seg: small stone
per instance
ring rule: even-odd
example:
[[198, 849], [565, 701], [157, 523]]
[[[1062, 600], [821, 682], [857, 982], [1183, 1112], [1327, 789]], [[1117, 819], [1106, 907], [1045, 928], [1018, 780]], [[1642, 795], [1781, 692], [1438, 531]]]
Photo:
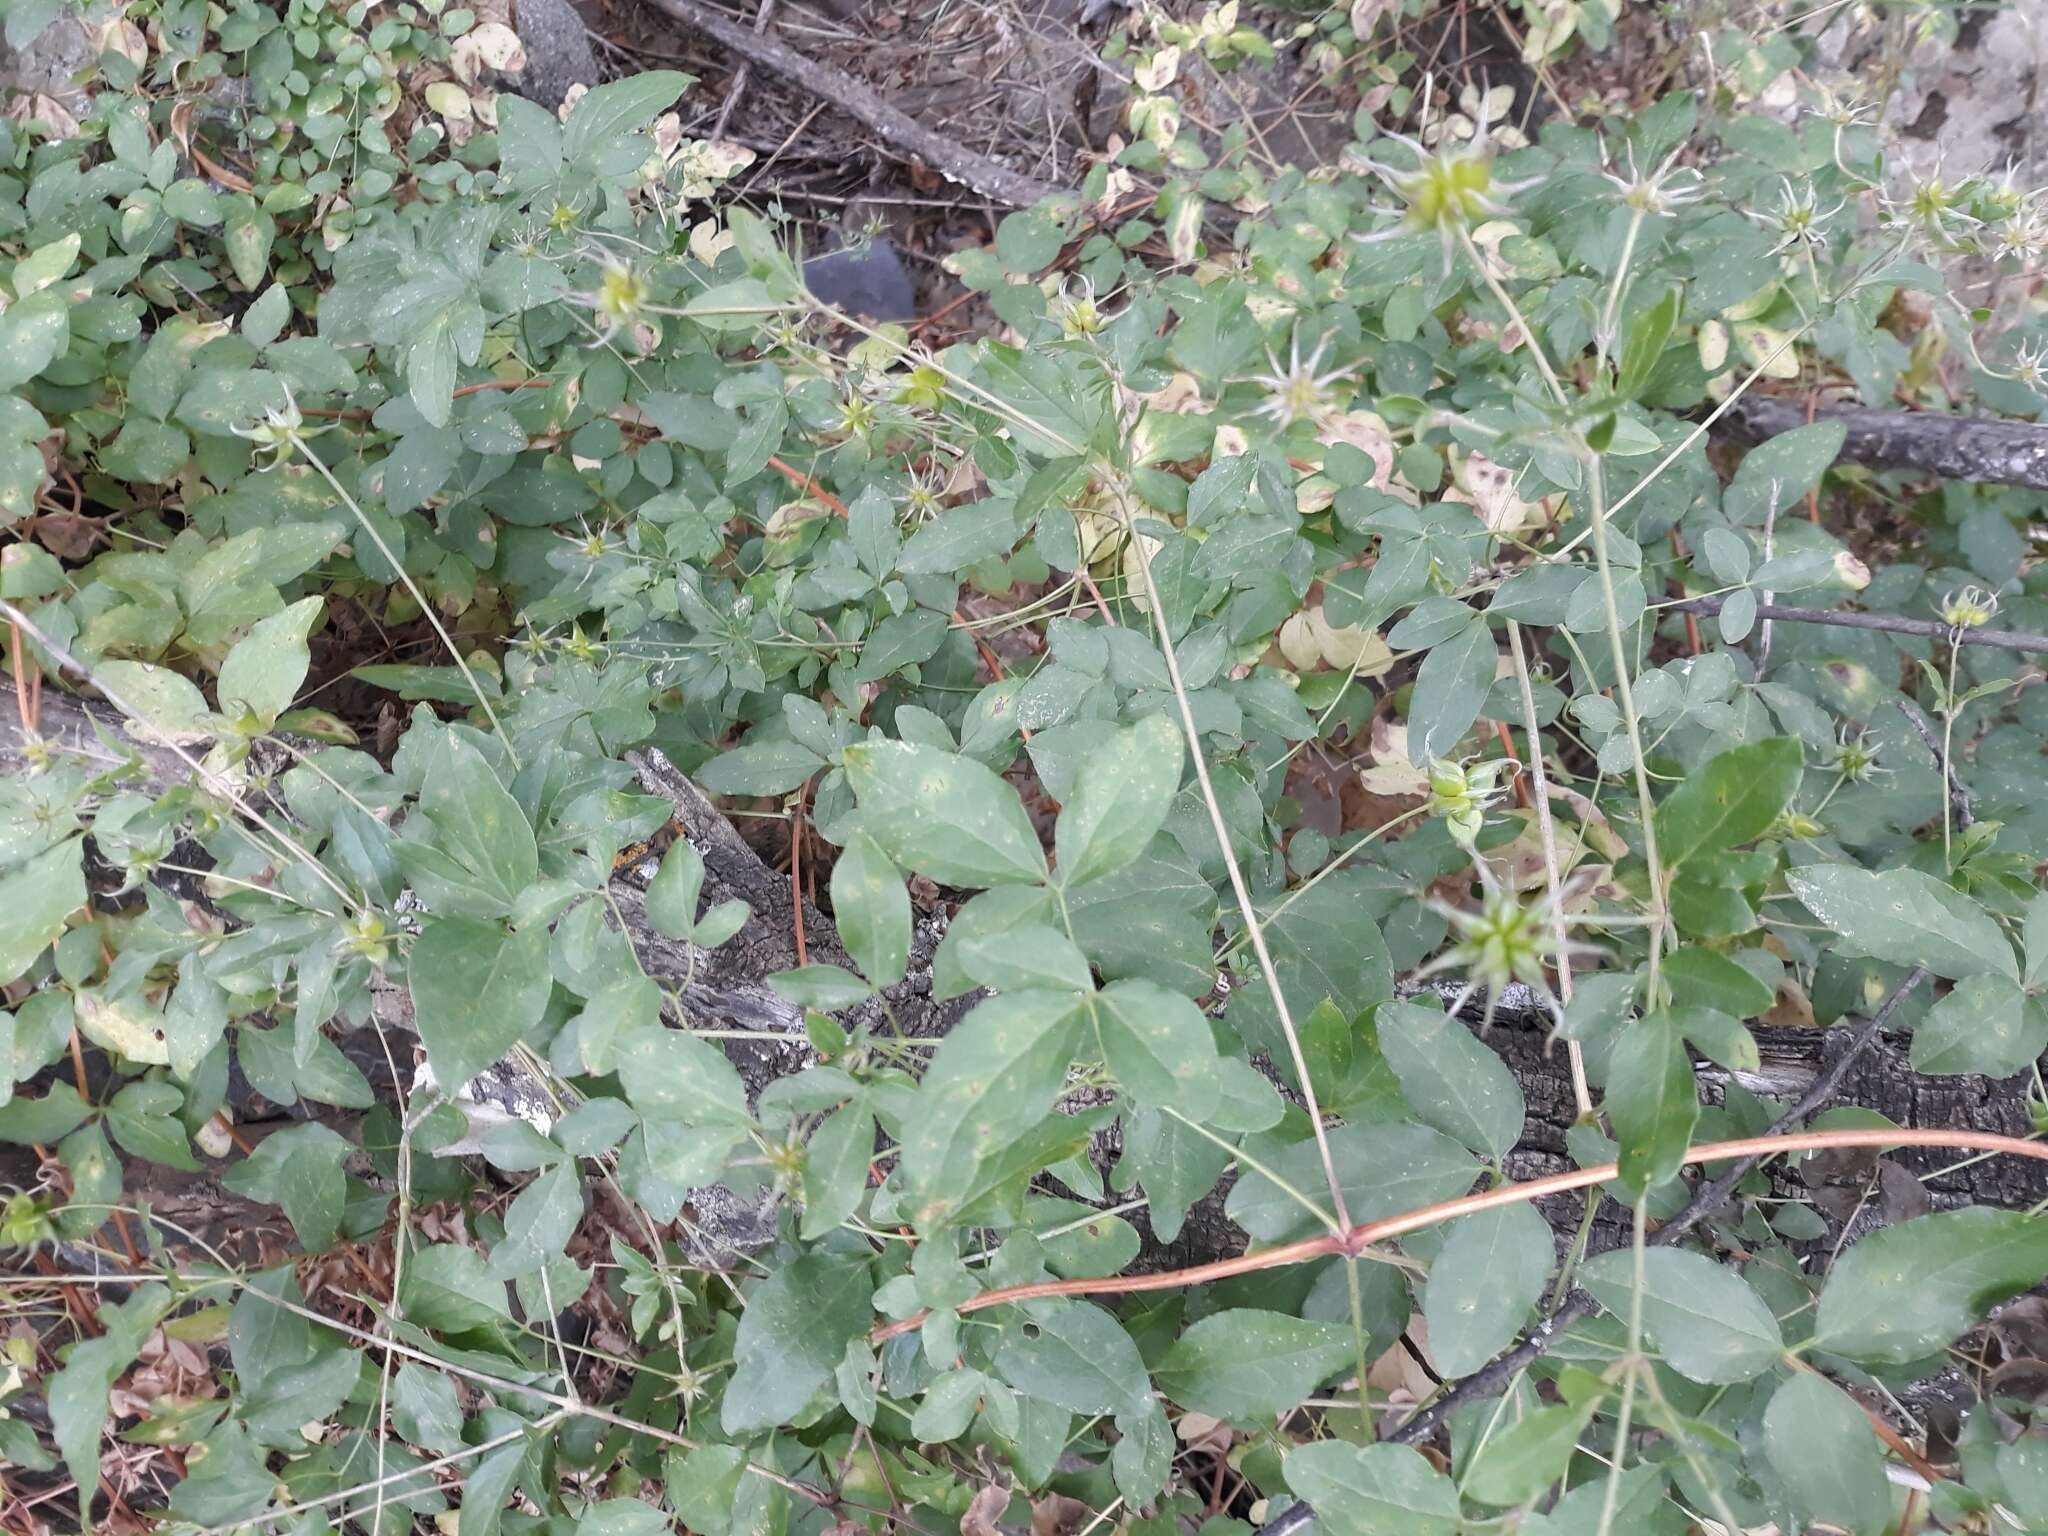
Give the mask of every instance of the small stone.
[[513, 25], [525, 56], [525, 66], [512, 85], [517, 94], [552, 110], [558, 107], [574, 85], [594, 86], [600, 79], [582, 15], [566, 0], [516, 0]]
[[832, 252], [806, 260], [803, 271], [806, 285], [818, 299], [849, 314], [875, 321], [902, 321], [916, 317], [915, 291], [897, 253], [885, 240], [873, 239], [858, 247]]

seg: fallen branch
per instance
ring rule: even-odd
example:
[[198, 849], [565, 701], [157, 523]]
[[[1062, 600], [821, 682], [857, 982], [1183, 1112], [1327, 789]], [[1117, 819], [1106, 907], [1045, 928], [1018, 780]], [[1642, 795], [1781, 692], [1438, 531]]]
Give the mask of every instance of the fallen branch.
[[1736, 434], [1757, 443], [1814, 422], [1840, 422], [1847, 431], [1838, 459], [1877, 467], [1919, 470], [1955, 480], [2048, 489], [2048, 426], [1950, 415], [1848, 407], [1820, 408], [1810, 418], [1805, 405], [1779, 397], [1748, 395], [1729, 410], [1723, 420]]
[[740, 58], [775, 73], [852, 116], [896, 148], [908, 152], [952, 180], [984, 196], [1013, 207], [1032, 207], [1044, 199], [1075, 194], [1050, 182], [1015, 171], [922, 125], [861, 81], [737, 23], [699, 0], [646, 0], [656, 9], [706, 36]]
[[[2027, 654], [2048, 654], [2048, 635], [1957, 627], [1934, 621], [1891, 615], [1794, 607], [1771, 603], [1758, 603], [1755, 615], [1761, 619], [1868, 630], [1948, 641], [1962, 645], [1992, 648]], [[1657, 606], [1666, 610], [1710, 616], [1720, 614], [1728, 595], [1669, 600]]]
[[1970, 792], [1956, 775], [1952, 754], [1945, 751], [1924, 712], [1910, 699], [1900, 697], [1894, 701], [1898, 708], [1944, 774], [1949, 807], [1950, 824], [1953, 831], [1961, 832], [1973, 825], [1975, 820]]

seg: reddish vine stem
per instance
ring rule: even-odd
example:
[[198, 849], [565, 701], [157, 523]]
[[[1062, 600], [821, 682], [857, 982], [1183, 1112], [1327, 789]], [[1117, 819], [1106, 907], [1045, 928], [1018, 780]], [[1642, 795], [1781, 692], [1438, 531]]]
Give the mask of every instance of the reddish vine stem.
[[[1490, 721], [1493, 730], [1507, 758], [1512, 762], [1519, 762], [1510, 728], [1506, 722], [1499, 720]], [[1534, 804], [1526, 773], [1518, 767], [1513, 780], [1519, 806], [1523, 809], [1532, 809]]]
[[[480, 393], [496, 391], [510, 391], [548, 387], [557, 381], [552, 378], [543, 376], [523, 379], [491, 379], [459, 387], [452, 391], [451, 398], [460, 399]], [[303, 407], [300, 413], [305, 416], [346, 421], [369, 421], [374, 414], [371, 410], [362, 408], [335, 409], [329, 408]]]
[[[1051, 1281], [997, 1288], [964, 1300], [954, 1309], [961, 1313], [1033, 1299], [1092, 1294], [1122, 1294], [1174, 1289], [1326, 1257], [1360, 1257], [1375, 1244], [1463, 1216], [1603, 1184], [1620, 1176], [1617, 1164], [1612, 1163], [1506, 1184], [1351, 1227], [1341, 1234], [1328, 1234], [1185, 1269], [1151, 1274]], [[1687, 1148], [1685, 1163], [1704, 1163], [1835, 1148], [1929, 1147], [2000, 1153], [2048, 1162], [2048, 1144], [1988, 1133], [1934, 1129], [1895, 1128], [1813, 1131], [1700, 1144]], [[871, 1336], [876, 1343], [920, 1327], [929, 1314], [922, 1312], [876, 1329]]]
[[28, 668], [20, 626], [10, 622], [8, 626], [9, 631], [14, 689], [18, 712], [25, 732], [32, 737], [37, 734], [40, 714], [40, 670], [31, 673]]

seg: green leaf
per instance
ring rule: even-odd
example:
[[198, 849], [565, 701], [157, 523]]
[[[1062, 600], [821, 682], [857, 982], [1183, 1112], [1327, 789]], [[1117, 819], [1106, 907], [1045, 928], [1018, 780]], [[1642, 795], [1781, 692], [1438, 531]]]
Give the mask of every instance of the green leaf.
[[245, 290], [253, 292], [261, 285], [268, 271], [270, 252], [276, 233], [276, 221], [256, 207], [246, 198], [238, 198], [231, 202], [221, 235], [228, 254], [231, 269]]
[[176, 1117], [185, 1096], [171, 1083], [138, 1079], [117, 1091], [104, 1114], [105, 1127], [116, 1143], [131, 1155], [186, 1171], [198, 1171], [199, 1165], [191, 1155], [184, 1126]]
[[807, 1146], [803, 1182], [804, 1205], [801, 1234], [806, 1241], [817, 1240], [836, 1228], [857, 1210], [867, 1187], [869, 1167], [875, 1151], [876, 1117], [857, 1099], [840, 1107], [827, 1117], [812, 1134]]
[[1116, 981], [1088, 1002], [1106, 1061], [1121, 1087], [1139, 1104], [1173, 1109], [1190, 1120], [1205, 1121], [1222, 1095], [1218, 1059], [1210, 1024], [1190, 999], [1146, 980]]
[[1782, 1384], [1772, 1397], [1763, 1419], [1763, 1450], [1800, 1516], [1858, 1536], [1879, 1536], [1891, 1526], [1892, 1497], [1881, 1451], [1867, 1417], [1844, 1392], [1816, 1374], [1801, 1371]]
[[[1642, 1320], [1648, 1337], [1672, 1367], [1688, 1379], [1705, 1384], [1729, 1384], [1752, 1379], [1780, 1360], [1784, 1347], [1781, 1330], [1769, 1307], [1737, 1272], [1698, 1253], [1674, 1248], [1651, 1248], [1643, 1254]], [[1629, 1317], [1635, 1285], [1634, 1254], [1627, 1250], [1613, 1250], [1588, 1261], [1582, 1271], [1582, 1282], [1606, 1310], [1622, 1318]]]
[[679, 837], [664, 856], [655, 876], [645, 891], [644, 907], [649, 923], [658, 932], [671, 939], [684, 940], [692, 937], [697, 927], [697, 908], [704, 876], [704, 862], [693, 844]]
[[1709, 1060], [1733, 1072], [1756, 1072], [1760, 1065], [1760, 1049], [1749, 1029], [1731, 1015], [1715, 1009], [1687, 1004], [1675, 1004], [1668, 1011], [1674, 1024], [1692, 1047]]
[[1360, 1446], [1330, 1438], [1298, 1446], [1286, 1453], [1282, 1468], [1289, 1487], [1312, 1506], [1322, 1536], [1456, 1536], [1461, 1529], [1457, 1491], [1453, 1483], [1412, 1447], [1387, 1444]]
[[722, 1404], [721, 1423], [728, 1436], [774, 1428], [794, 1418], [832, 1375], [851, 1340], [863, 1334], [872, 1320], [870, 1283], [867, 1262], [815, 1251], [804, 1253], [773, 1271], [748, 1297], [734, 1341], [734, 1370]]
[[868, 834], [858, 831], [848, 839], [833, 869], [830, 884], [834, 916], [841, 942], [865, 976], [878, 987], [889, 987], [906, 974], [911, 938], [911, 911], [907, 887], [900, 871]]
[[673, 1530], [673, 1522], [661, 1508], [640, 1499], [621, 1497], [593, 1502], [585, 1508], [575, 1527], [574, 1536], [665, 1536]]
[[1606, 1108], [1620, 1148], [1618, 1161], [1622, 1179], [1639, 1193], [1676, 1177], [1699, 1116], [1697, 1085], [1682, 1033], [1666, 1012], [1645, 1015], [1623, 1031], [1612, 1050], [1607, 1073]]
[[1431, 761], [1455, 757], [1455, 748], [1477, 720], [1494, 680], [1499, 658], [1486, 620], [1476, 612], [1456, 633], [1432, 646], [1423, 659], [1412, 690], [1408, 724], [1410, 762], [1425, 768]]
[[1178, 1238], [1190, 1207], [1213, 1189], [1233, 1158], [1228, 1143], [1221, 1145], [1160, 1110], [1141, 1108], [1125, 1121], [1122, 1156], [1117, 1167], [1117, 1185], [1124, 1188], [1135, 1179], [1147, 1196], [1154, 1238], [1169, 1244]]
[[1033, 273], [1046, 266], [1057, 256], [1065, 238], [1061, 225], [1049, 214], [1037, 209], [1028, 209], [1005, 216], [996, 227], [996, 252], [1009, 272], [1021, 274]]
[[1502, 1507], [1521, 1504], [1536, 1498], [1565, 1475], [1579, 1436], [1591, 1416], [1593, 1404], [1579, 1406], [1561, 1403], [1532, 1410], [1518, 1421], [1497, 1429], [1478, 1451], [1461, 1485], [1466, 1495], [1480, 1503]]
[[[456, 667], [400, 664], [358, 666], [352, 668], [349, 675], [373, 687], [388, 691], [405, 700], [434, 700], [473, 708], [478, 703], [478, 687]], [[484, 694], [494, 701], [502, 696], [502, 687], [490, 673], [471, 673]]]
[[982, 764], [932, 748], [901, 742], [871, 742], [849, 747], [844, 754], [846, 774], [858, 798], [862, 827], [897, 864], [947, 884], [969, 887], [1044, 881], [1048, 872], [1043, 851], [1014, 788]]
[[792, 740], [782, 739], [756, 742], [750, 741], [703, 764], [694, 775], [699, 785], [709, 792], [732, 795], [776, 795], [794, 790], [827, 765], [823, 759]]
[[1737, 1020], [1753, 1019], [1770, 1008], [1776, 995], [1773, 990], [1750, 971], [1725, 955], [1697, 946], [1686, 946], [1675, 951], [1665, 959], [1664, 972], [1673, 996], [1690, 1005], [1714, 1010]]
[[499, 924], [446, 916], [424, 924], [407, 957], [407, 973], [417, 1026], [436, 1082], [449, 1093], [498, 1060], [541, 1021], [552, 985], [549, 935], [539, 926], [512, 933]]
[[87, 895], [83, 872], [83, 839], [72, 837], [41, 852], [14, 871], [0, 878], [0, 981], [11, 982], [22, 976], [47, 947], [64, 934], [69, 916], [85, 904]]
[[233, 720], [246, 712], [265, 731], [290, 707], [310, 668], [309, 633], [325, 613], [326, 598], [310, 596], [257, 623], [246, 637], [235, 644], [222, 664], [217, 689], [222, 714]]
[[[904, 574], [952, 575], [986, 559], [1009, 553], [1017, 538], [1017, 520], [1012, 506], [1005, 500], [993, 497], [949, 509], [921, 525], [894, 559], [895, 568]], [[886, 574], [888, 567], [879, 562], [868, 567], [878, 575]]]
[[498, 1282], [536, 1273], [564, 1250], [584, 1211], [579, 1169], [573, 1160], [565, 1160], [527, 1184], [507, 1209], [504, 1218], [504, 1239], [491, 1251], [486, 1270], [487, 1278]]
[[477, 748], [452, 730], [445, 733], [429, 760], [419, 798], [419, 807], [433, 822], [435, 847], [449, 855], [475, 878], [477, 886], [508, 913], [539, 873], [536, 838], [525, 813]]
[[1081, 1026], [1080, 998], [1069, 992], [1021, 991], [985, 1000], [956, 1025], [936, 1051], [916, 1094], [915, 1112], [905, 1117], [899, 1162], [915, 1201], [911, 1215], [923, 1227], [941, 1224], [975, 1186], [978, 1167], [1046, 1116], [1064, 1084]]
[[2023, 935], [2026, 964], [2023, 984], [2031, 990], [2048, 984], [2048, 890], [2036, 894], [2029, 903], [2024, 921]]
[[331, 1246], [343, 1219], [348, 1180], [342, 1164], [349, 1147], [331, 1128], [314, 1123], [290, 1125], [266, 1138], [252, 1155], [231, 1169], [223, 1181], [234, 1190], [281, 1206], [304, 1248], [318, 1253]]
[[449, 1454], [461, 1449], [463, 1416], [453, 1378], [409, 1360], [400, 1364], [391, 1381], [391, 1415], [394, 1426], [407, 1443], [438, 1454]]
[[[72, 1347], [62, 1367], [49, 1379], [45, 1397], [52, 1434], [70, 1472], [81, 1490], [97, 1489], [100, 1466], [100, 1442], [113, 1384], [133, 1361], [152, 1328], [170, 1309], [172, 1298], [163, 1285], [144, 1285], [124, 1303], [99, 1309], [100, 1336], [84, 1339]], [[93, 1528], [90, 1512], [92, 1493], [84, 1490], [79, 1497], [83, 1529]]]
[[1838, 953], [1879, 959], [1895, 964], [1921, 964], [1938, 975], [1954, 979], [1989, 973], [2017, 980], [2020, 972], [2011, 947], [1994, 919], [1983, 908], [1930, 874], [1905, 866], [1874, 872], [1849, 865], [1808, 865], [1787, 875], [1790, 890], [1820, 921], [1841, 936]]
[[[1327, 1139], [1351, 1220], [1365, 1222], [1413, 1210], [1466, 1192], [1480, 1169], [1474, 1159], [1454, 1141], [1427, 1127], [1414, 1124], [1351, 1124], [1329, 1131]], [[1280, 1243], [1321, 1229], [1322, 1225], [1296, 1198], [1262, 1173], [1247, 1171], [1233, 1188], [1226, 1203], [1226, 1213], [1256, 1239]], [[1318, 1147], [1312, 1138], [1269, 1154], [1261, 1160], [1279, 1178], [1320, 1205], [1328, 1205], [1327, 1181]]]
[[[620, 137], [641, 133], [690, 86], [693, 77], [677, 71], [647, 71], [596, 87], [579, 99], [562, 127], [561, 157], [573, 166], [603, 155]], [[611, 166], [599, 162], [589, 167], [603, 173], [632, 169], [630, 164]]]
[[162, 484], [172, 480], [191, 453], [190, 440], [182, 430], [135, 416], [126, 422], [117, 436], [100, 453], [100, 468], [117, 479], [138, 484]]
[[685, 1528], [709, 1536], [727, 1536], [731, 1529], [740, 1481], [746, 1470], [746, 1453], [740, 1446], [707, 1444], [685, 1452], [671, 1451], [664, 1467], [665, 1499]]
[[1978, 1207], [1918, 1217], [1867, 1235], [1833, 1266], [1815, 1315], [1815, 1340], [1825, 1350], [1859, 1362], [1897, 1364], [1915, 1361], [1947, 1346], [1999, 1303], [2039, 1283], [2048, 1272], [2048, 1220], [2031, 1219], [2022, 1213]]
[[2006, 1078], [2024, 1070], [2048, 1048], [2048, 1011], [2040, 999], [2027, 996], [2016, 983], [2002, 975], [1982, 974], [1965, 978], [1934, 1005], [1914, 1030], [1909, 1061], [1915, 1071], [1930, 1074], [1980, 1073], [1993, 1078]]
[[1129, 1334], [1108, 1312], [1088, 1302], [1058, 1301], [1028, 1306], [1031, 1328], [1011, 1331], [996, 1355], [995, 1366], [1016, 1389], [1073, 1413], [1117, 1415], [1133, 1411], [1152, 1399], [1146, 1368]]
[[167, 668], [145, 663], [114, 660], [100, 663], [96, 673], [120, 700], [148, 730], [168, 739], [188, 742], [205, 738], [213, 730], [213, 717], [200, 690], [189, 679]]
[[975, 983], [1003, 991], [1033, 989], [1088, 991], [1094, 986], [1087, 961], [1072, 939], [1045, 924], [1026, 924], [1001, 931], [970, 935], [959, 944], [957, 952], [962, 969]]
[[852, 673], [856, 682], [876, 682], [930, 659], [936, 654], [944, 641], [948, 625], [944, 616], [927, 609], [915, 609], [883, 619], [867, 637]]
[[717, 285], [695, 296], [683, 306], [683, 313], [698, 324], [714, 331], [750, 330], [761, 325], [767, 317], [785, 307], [758, 278], [742, 278]]
[[[1267, 943], [1284, 998], [1296, 1020], [1305, 1017], [1326, 998], [1349, 1018], [1391, 998], [1393, 991], [1393, 963], [1377, 923], [1361, 913], [1378, 895], [1369, 879], [1344, 872], [1276, 899], [1262, 915]], [[1276, 1063], [1286, 1063], [1288, 1054], [1267, 985], [1255, 970], [1240, 971], [1226, 1016], [1253, 1049], [1265, 1049]]]
[[1439, 1010], [1403, 1000], [1381, 1004], [1375, 1015], [1380, 1050], [1399, 1081], [1404, 1098], [1424, 1122], [1498, 1163], [1514, 1146], [1522, 1133], [1525, 1106], [1520, 1088], [1498, 1055], [1480, 1042], [1462, 1021]]
[[1242, 1427], [1267, 1422], [1298, 1406], [1321, 1384], [1356, 1358], [1350, 1327], [1301, 1319], [1269, 1311], [1233, 1309], [1206, 1316], [1178, 1337], [1154, 1372], [1160, 1389], [1179, 1405]]
[[777, 993], [803, 1007], [830, 1012], [850, 1007], [873, 995], [873, 989], [869, 984], [840, 967], [826, 964], [813, 964], [771, 974], [767, 979]]
[[69, 1083], [60, 1081], [52, 1084], [41, 1097], [16, 1097], [0, 1108], [0, 1141], [20, 1145], [57, 1142], [90, 1117], [92, 1108]]
[[1657, 810], [1655, 820], [1659, 856], [1668, 870], [1698, 856], [1712, 854], [1760, 838], [1795, 796], [1804, 773], [1801, 745], [1790, 737], [1777, 737], [1738, 746], [1718, 754], [1690, 774]]
[[1179, 788], [1185, 749], [1181, 731], [1165, 714], [1157, 714], [1121, 731], [1085, 759], [1073, 793], [1061, 810], [1054, 830], [1059, 882], [1067, 887], [1124, 868], [1145, 851], [1163, 824]]
[[1638, 312], [1631, 324], [1627, 342], [1622, 352], [1616, 392], [1625, 399], [1639, 398], [1669, 340], [1680, 312], [1681, 290], [1672, 285], [1658, 303], [1647, 310]]
[[743, 1128], [750, 1124], [745, 1088], [737, 1072], [718, 1047], [682, 1029], [650, 1028], [635, 1030], [617, 1049], [618, 1076], [633, 1107], [650, 1120], [676, 1121], [688, 1125], [713, 1125]]
[[61, 294], [51, 289], [27, 296], [0, 313], [0, 390], [11, 390], [32, 380], [65, 352], [69, 338], [69, 307]]
[[1722, 510], [1729, 520], [1739, 525], [1761, 525], [1771, 511], [1782, 511], [1818, 486], [1825, 472], [1839, 454], [1846, 437], [1846, 428], [1840, 422], [1824, 422], [1795, 428], [1749, 450], [1722, 498]]
[[1429, 1348], [1437, 1368], [1448, 1377], [1469, 1375], [1516, 1339], [1532, 1308], [1542, 1295], [1552, 1267], [1553, 1249], [1550, 1228], [1531, 1205], [1511, 1205], [1463, 1217], [1450, 1225], [1447, 1238], [1431, 1265], [1422, 1293], [1422, 1310], [1428, 1326]]
[[[24, 298], [56, 282], [68, 274], [81, 248], [81, 236], [74, 232], [57, 240], [40, 246], [16, 262], [10, 279], [17, 299]], [[17, 45], [24, 44], [30, 39], [10, 37], [9, 41]]]

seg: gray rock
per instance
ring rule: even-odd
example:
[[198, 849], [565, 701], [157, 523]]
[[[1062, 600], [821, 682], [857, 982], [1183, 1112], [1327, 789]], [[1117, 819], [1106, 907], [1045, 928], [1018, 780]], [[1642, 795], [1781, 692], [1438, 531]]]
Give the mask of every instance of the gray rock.
[[75, 117], [83, 117], [90, 108], [91, 95], [77, 83], [77, 77], [91, 66], [98, 57], [95, 28], [109, 18], [97, 9], [89, 21], [70, 7], [18, 50], [0, 39], [0, 95], [44, 95]]
[[888, 242], [877, 238], [856, 247], [816, 256], [803, 263], [806, 287], [820, 300], [850, 314], [875, 321], [902, 321], [916, 317], [916, 292], [897, 254]]
[[[2039, 92], [2048, 71], [2048, 18], [2037, 3], [1961, 11], [1956, 39], [1933, 37], [1915, 42], [1906, 54], [1895, 91], [1886, 100], [1882, 124], [1915, 175], [1926, 177], [1942, 164], [1951, 183], [1971, 173], [2002, 171], [2010, 162], [2019, 166], [2023, 185], [2032, 186], [2048, 144]], [[1844, 19], [1831, 12], [1814, 22], [1820, 64], [1866, 83], [1880, 77], [1890, 66], [1896, 42], [1888, 16]]]
[[594, 86], [600, 78], [583, 17], [568, 0], [514, 0], [513, 24], [528, 61], [512, 87], [518, 94], [551, 110], [557, 108], [573, 85]]

